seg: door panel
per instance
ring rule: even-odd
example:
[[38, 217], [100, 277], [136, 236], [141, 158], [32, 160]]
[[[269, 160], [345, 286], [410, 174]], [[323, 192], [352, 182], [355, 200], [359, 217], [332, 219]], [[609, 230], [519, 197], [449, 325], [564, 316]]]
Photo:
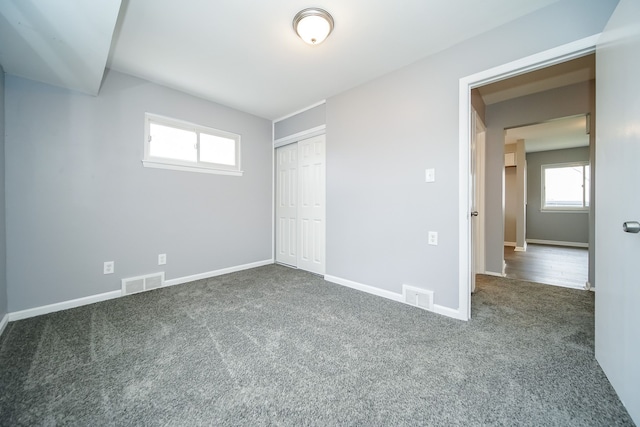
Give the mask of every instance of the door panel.
[[297, 144], [287, 146], [276, 149], [276, 157], [277, 161], [276, 170], [276, 189], [276, 262], [297, 266], [297, 241], [298, 237], [297, 232], [298, 176], [298, 149]]
[[636, 424], [640, 424], [640, 365], [638, 357], [640, 353], [640, 282], [637, 266], [640, 249], [640, 234], [624, 233], [622, 225], [624, 221], [640, 221], [640, 199], [638, 188], [640, 181], [640, 105], [638, 101], [640, 68], [640, 2], [636, 0], [621, 0], [600, 38], [596, 53], [597, 90], [596, 95], [596, 195], [595, 214], [596, 244], [595, 275], [596, 279], [595, 348], [597, 359]]
[[298, 260], [298, 267], [318, 274], [324, 274], [325, 270], [325, 136], [322, 135], [298, 142], [300, 157], [299, 165], [300, 171], [300, 189], [299, 196], [300, 202], [298, 212], [300, 224], [300, 256]]

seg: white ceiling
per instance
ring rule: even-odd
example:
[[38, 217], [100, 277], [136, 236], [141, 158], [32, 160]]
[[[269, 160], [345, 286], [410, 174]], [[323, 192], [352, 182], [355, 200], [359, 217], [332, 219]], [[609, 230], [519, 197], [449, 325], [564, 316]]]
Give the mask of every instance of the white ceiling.
[[[356, 86], [560, 0], [486, 0], [482, 2], [470, 0], [449, 0], [445, 1], [405, 0], [398, 2], [383, 0], [325, 0], [311, 4], [297, 0], [260, 1], [252, 0], [123, 0], [117, 19], [116, 15], [121, 0], [2, 0], [0, 4], [0, 62], [8, 73], [64, 87], [95, 94], [101, 83], [105, 66], [189, 93], [269, 119], [277, 118]], [[324, 43], [318, 46], [305, 45], [293, 32], [291, 22], [297, 11], [310, 6], [317, 6], [328, 10], [335, 19], [335, 30]]]
[[512, 144], [521, 139], [525, 141], [525, 149], [526, 153], [533, 152], [553, 150], [589, 146], [589, 135], [586, 133], [587, 129], [587, 117], [584, 115], [548, 121], [543, 123], [508, 129], [505, 133], [505, 144]]

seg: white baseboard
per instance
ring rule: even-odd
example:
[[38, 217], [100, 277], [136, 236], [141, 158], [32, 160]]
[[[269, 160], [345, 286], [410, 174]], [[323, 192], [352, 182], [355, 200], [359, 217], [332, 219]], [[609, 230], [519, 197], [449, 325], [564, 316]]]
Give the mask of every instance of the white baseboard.
[[9, 319], [9, 314], [5, 314], [0, 322], [0, 336], [1, 336], [5, 329], [8, 323]]
[[514, 252], [526, 252], [527, 248], [527, 242], [525, 242], [523, 246], [517, 246], [514, 248]]
[[121, 290], [118, 290], [80, 298], [28, 309], [9, 313], [9, 321], [14, 321], [59, 311], [78, 307], [119, 297], [123, 295]]
[[503, 273], [500, 273], [487, 271], [483, 273], [482, 274], [490, 276], [500, 277], [504, 277], [507, 276]]
[[573, 247], [582, 248], [588, 248], [590, 244], [586, 243], [578, 242], [556, 241], [549, 240], [533, 239], [526, 239], [526, 242], [529, 243], [546, 245], [559, 246]]
[[168, 280], [164, 281], [163, 287], [173, 286], [198, 280], [204, 279], [240, 271], [259, 267], [275, 263], [273, 259], [265, 260], [246, 264], [207, 272]]
[[325, 275], [324, 278], [327, 281], [374, 295], [378, 296], [399, 302], [403, 302], [403, 296], [401, 293], [397, 293], [390, 291], [385, 290], [338, 277], [329, 275]]
[[[402, 294], [389, 291], [338, 277], [329, 275], [325, 275], [324, 278], [327, 281], [377, 296], [381, 297], [405, 304]], [[457, 319], [465, 319], [460, 314], [459, 310], [435, 304], [434, 303], [432, 312]]]
[[[119, 290], [80, 298], [14, 312], [7, 314], [0, 324], [0, 334], [8, 316], [8, 321], [13, 321], [73, 308], [120, 297], [123, 295], [121, 289]], [[273, 260], [266, 260], [218, 270], [185, 277], [177, 278], [165, 281], [163, 286], [172, 286], [197, 280], [221, 275], [266, 265], [273, 264]]]
[[517, 245], [517, 243], [515, 242], [506, 242], [505, 240], [504, 245], [504, 246], [511, 247], [516, 247]]

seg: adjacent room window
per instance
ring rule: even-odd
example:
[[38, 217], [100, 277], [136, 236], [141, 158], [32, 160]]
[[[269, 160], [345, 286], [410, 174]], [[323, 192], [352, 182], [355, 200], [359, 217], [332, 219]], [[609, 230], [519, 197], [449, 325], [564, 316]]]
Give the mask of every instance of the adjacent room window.
[[576, 162], [570, 163], [542, 165], [541, 176], [542, 192], [542, 210], [555, 211], [588, 211], [589, 206], [590, 184], [590, 166], [588, 162]]
[[240, 168], [240, 135], [169, 118], [154, 115], [147, 113], [145, 117], [145, 142], [143, 163], [145, 167], [151, 167], [200, 172], [224, 174], [241, 176], [242, 172]]

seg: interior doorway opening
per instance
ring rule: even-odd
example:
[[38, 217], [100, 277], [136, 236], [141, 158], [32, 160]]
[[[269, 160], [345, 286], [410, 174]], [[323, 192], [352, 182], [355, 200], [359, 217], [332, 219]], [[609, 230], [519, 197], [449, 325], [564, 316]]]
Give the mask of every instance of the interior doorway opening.
[[[459, 265], [459, 316], [465, 320], [471, 317], [471, 300], [473, 265], [474, 260], [471, 216], [474, 194], [472, 190], [471, 159], [472, 112], [471, 103], [471, 90], [528, 73], [590, 55], [594, 52], [597, 39], [596, 35], [500, 66], [460, 79], [460, 124], [460, 205], [459, 230], [460, 242]], [[494, 215], [500, 219], [496, 221], [490, 210], [490, 197], [487, 193], [487, 209], [485, 231], [487, 238], [485, 249], [487, 274], [504, 275], [504, 226], [501, 213]], [[489, 141], [491, 134], [491, 124], [486, 121], [488, 127], [487, 136], [487, 177], [486, 188], [488, 193], [493, 183], [490, 178], [491, 163], [496, 162], [496, 158], [491, 156], [492, 147]], [[500, 168], [495, 173], [499, 174], [499, 182], [503, 184], [504, 166], [504, 147], [501, 143], [499, 160]], [[502, 185], [500, 185], [499, 207], [503, 208]], [[499, 242], [496, 246], [490, 239], [495, 235], [499, 236]], [[496, 271], [491, 270], [496, 266], [495, 258], [501, 261]], [[590, 259], [590, 274], [594, 273]], [[594, 225], [590, 223], [590, 234]], [[509, 126], [503, 126], [502, 132]], [[497, 245], [498, 251], [494, 250]]]

